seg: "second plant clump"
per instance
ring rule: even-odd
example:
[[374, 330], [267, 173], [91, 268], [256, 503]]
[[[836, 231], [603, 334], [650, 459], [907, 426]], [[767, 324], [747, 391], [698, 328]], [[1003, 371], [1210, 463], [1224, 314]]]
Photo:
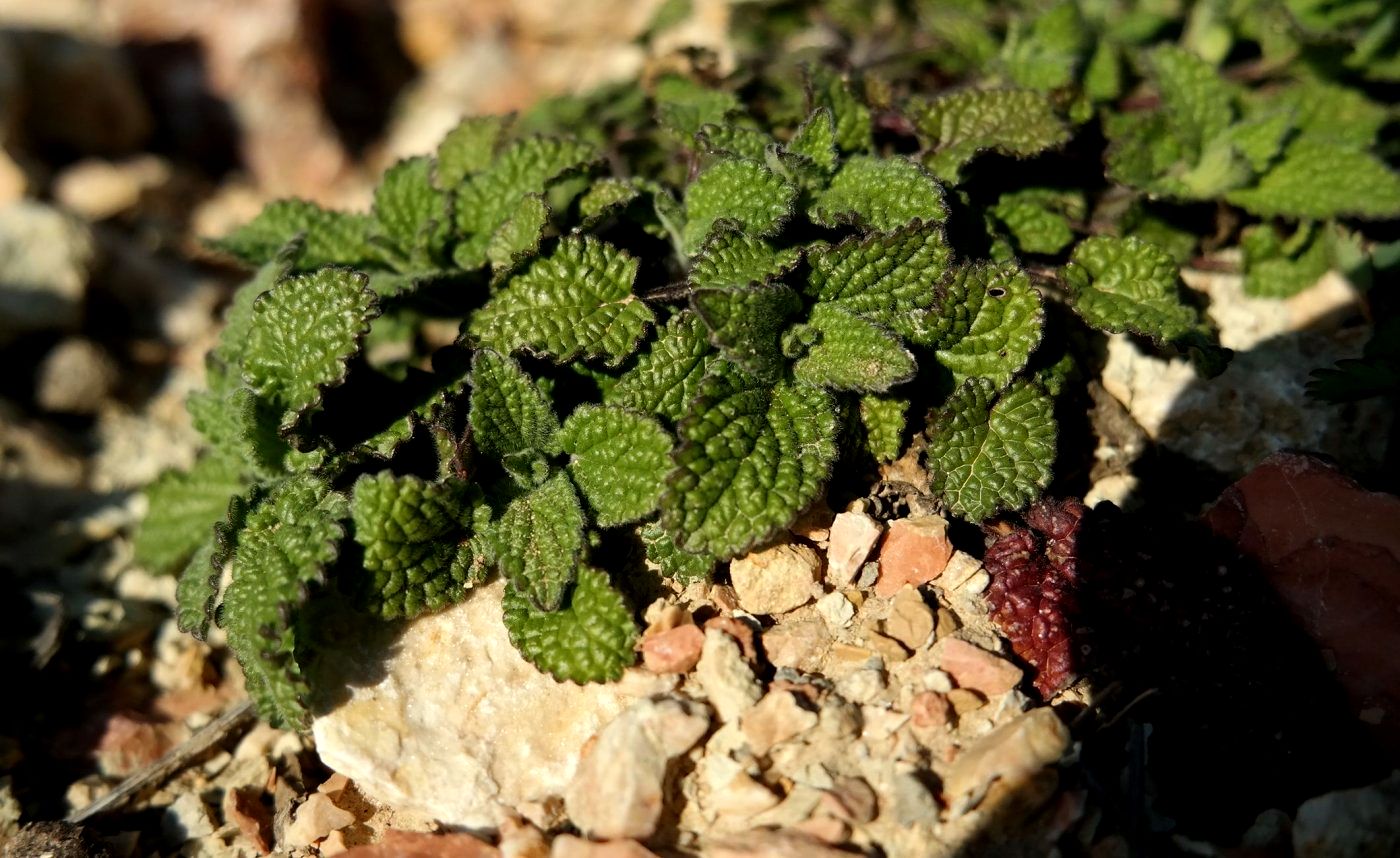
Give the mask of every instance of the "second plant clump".
[[[615, 680], [634, 660], [635, 614], [624, 594], [641, 553], [667, 576], [692, 581], [779, 534], [822, 495], [837, 469], [858, 476], [900, 456], [917, 435], [937, 495], [950, 513], [973, 522], [1032, 503], [1050, 483], [1058, 445], [1054, 403], [1074, 373], [1072, 316], [1054, 312], [1016, 256], [1041, 258], [1036, 274], [1090, 329], [1137, 334], [1216, 373], [1227, 359], [1198, 310], [1182, 298], [1169, 226], [1142, 216], [1086, 238], [1087, 194], [1045, 182], [978, 201], [959, 187], [980, 159], [1029, 158], [1067, 145], [1092, 116], [1092, 102], [1029, 88], [971, 89], [898, 98], [887, 82], [859, 81], [816, 65], [801, 78], [769, 78], [736, 90], [672, 74], [630, 91], [575, 136], [548, 135], [550, 116], [466, 119], [431, 156], [407, 159], [387, 170], [368, 214], [327, 211], [305, 201], [280, 201], [220, 244], [258, 272], [236, 295], [221, 342], [208, 359], [209, 390], [192, 395], [188, 408], [208, 447], [193, 469], [158, 481], [137, 550], [149, 567], [179, 571], [179, 624], [199, 637], [222, 624], [264, 717], [294, 727], [309, 722], [306, 665], [317, 649], [317, 609], [333, 592], [378, 619], [406, 618], [453, 604], [494, 572], [507, 578], [503, 621], [523, 656], [560, 680]], [[1306, 220], [1377, 212], [1374, 193], [1315, 187], [1299, 160], [1326, 143], [1286, 100], [1241, 99], [1204, 60], [1173, 46], [1150, 53], [1143, 72], [1160, 97], [1151, 110], [1107, 116], [1109, 176], [1162, 197], [1226, 198], [1262, 216], [1306, 219], [1295, 237], [1265, 246], [1264, 225], [1251, 234], [1245, 252], [1280, 255], [1295, 243], [1332, 241], [1333, 229]], [[1373, 181], [1397, 181], [1361, 144], [1337, 170], [1380, 169]], [[422, 334], [434, 319], [461, 325], [456, 343], [432, 349]]]

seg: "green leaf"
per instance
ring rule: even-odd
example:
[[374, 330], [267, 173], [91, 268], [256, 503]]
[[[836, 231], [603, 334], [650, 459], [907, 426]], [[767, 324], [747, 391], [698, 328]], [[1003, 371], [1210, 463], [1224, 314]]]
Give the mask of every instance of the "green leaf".
[[913, 356], [892, 333], [837, 304], [821, 303], [813, 307], [807, 324], [817, 335], [815, 342], [793, 365], [794, 378], [809, 384], [834, 390], [869, 392], [882, 392], [913, 377], [917, 367]]
[[1227, 195], [1227, 200], [1260, 217], [1288, 217], [1320, 220], [1345, 216], [1378, 219], [1400, 216], [1400, 176], [1373, 154], [1306, 137], [1289, 146], [1282, 159], [1253, 187], [1236, 190]]
[[835, 170], [838, 162], [836, 135], [832, 114], [828, 108], [817, 108], [796, 131], [791, 140], [783, 147], [786, 153], [803, 157], [828, 175]]
[[282, 430], [293, 431], [320, 408], [324, 390], [344, 382], [349, 361], [360, 352], [371, 321], [379, 314], [377, 297], [367, 289], [365, 276], [345, 269], [329, 268], [285, 279], [257, 299], [247, 337], [247, 349], [243, 362], [243, 379], [257, 395], [283, 411]]
[[1026, 253], [1054, 254], [1059, 252], [1075, 240], [1069, 219], [1081, 220], [1088, 211], [1082, 194], [1045, 188], [1027, 188], [1002, 195], [990, 213], [1007, 228], [1019, 250]]
[[167, 471], [145, 489], [148, 511], [136, 536], [134, 547], [135, 562], [155, 574], [171, 574], [179, 571], [208, 538], [211, 526], [224, 516], [231, 498], [246, 489], [248, 483], [238, 461], [225, 456], [207, 455], [197, 461], [190, 471]]
[[575, 579], [584, 545], [584, 515], [573, 485], [565, 473], [558, 473], [530, 492], [514, 499], [491, 529], [493, 547], [501, 573], [509, 579], [513, 589], [524, 594], [541, 610], [554, 611], [564, 604], [568, 589]]
[[527, 596], [513, 587], [508, 588], [503, 599], [504, 623], [512, 642], [526, 660], [558, 680], [579, 683], [612, 681], [620, 679], [625, 669], [635, 662], [636, 628], [624, 597], [611, 586], [606, 573], [583, 565], [567, 607], [553, 611], [543, 611], [536, 607]]
[[212, 242], [215, 247], [236, 257], [247, 264], [260, 266], [273, 261], [293, 237], [304, 233], [304, 242], [295, 261], [298, 270], [308, 270], [331, 264], [358, 265], [374, 258], [366, 239], [371, 219], [366, 215], [325, 210], [313, 203], [297, 199], [285, 199], [269, 203], [254, 219], [223, 238]]
[[1326, 229], [1319, 229], [1316, 223], [1301, 224], [1296, 234], [1286, 242], [1281, 241], [1273, 226], [1261, 224], [1247, 228], [1241, 235], [1240, 245], [1243, 252], [1245, 276], [1244, 286], [1246, 293], [1258, 297], [1289, 297], [1315, 284], [1333, 266]]
[[399, 161], [385, 172], [375, 192], [373, 207], [375, 237], [386, 241], [394, 250], [391, 260], [399, 270], [405, 271], [436, 267], [442, 260], [452, 221], [452, 209], [450, 197], [435, 187], [432, 181], [433, 160], [422, 156]]
[[733, 93], [707, 87], [679, 75], [665, 75], [656, 82], [653, 95], [658, 123], [675, 132], [688, 146], [705, 125], [722, 123], [743, 110], [739, 100]]
[[686, 413], [686, 408], [699, 391], [701, 382], [718, 356], [710, 344], [706, 326], [694, 312], [686, 311], [673, 316], [660, 330], [649, 350], [640, 356], [635, 366], [625, 373], [604, 397], [605, 403], [633, 409], [642, 413], [657, 415], [675, 423]]
[[252, 488], [242, 495], [236, 495], [229, 500], [223, 518], [213, 524], [200, 548], [196, 551], [179, 577], [176, 594], [177, 601], [176, 616], [178, 629], [201, 641], [205, 641], [216, 614], [219, 591], [225, 567], [232, 558], [239, 533], [244, 525], [248, 511], [260, 496], [258, 488]]
[[1230, 89], [1213, 66], [1195, 54], [1174, 45], [1163, 45], [1154, 50], [1149, 59], [1153, 79], [1157, 86], [1172, 134], [1185, 146], [1186, 159], [1193, 163], [1199, 159], [1209, 142], [1223, 135], [1235, 119]]
[[722, 559], [737, 556], [790, 524], [820, 493], [836, 456], [836, 415], [832, 397], [816, 387], [784, 381], [770, 387], [723, 362], [704, 381], [692, 411], [678, 425], [681, 444], [662, 499], [662, 525], [673, 535], [679, 548], [692, 553], [710, 553]]
[[597, 159], [597, 152], [590, 144], [576, 140], [541, 137], [531, 137], [519, 141], [504, 150], [488, 169], [471, 177], [458, 188], [456, 203], [456, 224], [458, 232], [466, 236], [453, 252], [454, 263], [467, 270], [480, 267], [489, 261], [487, 252], [493, 236], [518, 210], [522, 199], [532, 194], [539, 195], [561, 179], [584, 170]]
[[290, 447], [278, 432], [282, 413], [260, 398], [248, 387], [239, 387], [222, 397], [214, 390], [194, 392], [187, 399], [186, 405], [193, 427], [202, 434], [216, 455], [239, 463], [248, 474], [268, 479], [277, 476], [286, 470]]
[[717, 561], [710, 555], [688, 553], [677, 548], [673, 539], [657, 522], [651, 522], [640, 528], [639, 535], [643, 542], [647, 561], [657, 567], [663, 576], [684, 584], [709, 581]]
[[533, 260], [523, 271], [511, 277], [505, 288], [472, 317], [469, 330], [485, 345], [508, 352], [523, 348], [561, 363], [583, 358], [602, 358], [609, 366], [616, 366], [634, 351], [654, 317], [651, 309], [631, 292], [639, 264], [632, 256], [590, 236], [565, 236], [551, 254]]
[[836, 145], [841, 151], [846, 153], [870, 151], [873, 147], [872, 131], [873, 122], [870, 110], [854, 92], [850, 82], [827, 66], [814, 65], [807, 68], [810, 103], [813, 109], [827, 108], [834, 119]]
[[[245, 283], [235, 291], [231, 302], [224, 312], [224, 325], [218, 345], [212, 350], [211, 357], [219, 370], [231, 370], [232, 378], [225, 378], [232, 383], [237, 383], [248, 344], [248, 335], [253, 323], [254, 309], [259, 297], [292, 273], [305, 242], [304, 238], [289, 241]], [[218, 389], [219, 378], [211, 376], [209, 380], [211, 389]]]
[[938, 362], [952, 372], [956, 382], [975, 376], [990, 379], [998, 390], [1005, 387], [1016, 373], [1022, 370], [1041, 341], [1044, 314], [1039, 293], [1032, 287], [1028, 275], [1014, 266], [975, 265], [962, 268], [957, 272], [952, 293], [962, 296], [963, 305], [968, 308], [970, 321], [965, 330], [945, 339], [936, 352]]
[[793, 187], [759, 162], [734, 158], [724, 158], [717, 161], [688, 186], [685, 193], [685, 223], [682, 229], [682, 238], [685, 252], [690, 256], [698, 251], [717, 221], [723, 219], [736, 221], [747, 235], [762, 237], [773, 232], [790, 216], [796, 191]]
[[1118, 47], [1110, 40], [1099, 40], [1086, 66], [1083, 78], [1083, 87], [1086, 96], [1096, 103], [1110, 101], [1119, 97], [1124, 89], [1122, 65]]
[[582, 405], [564, 423], [559, 438], [560, 445], [570, 457], [569, 472], [593, 511], [595, 523], [601, 527], [611, 527], [640, 519], [655, 511], [670, 467], [671, 436], [652, 418], [619, 408]]
[[508, 269], [521, 260], [537, 252], [550, 218], [550, 210], [541, 195], [531, 194], [522, 198], [514, 211], [508, 218], [493, 234], [486, 248], [486, 256], [495, 269]]
[[641, 196], [642, 192], [636, 183], [627, 180], [605, 177], [593, 183], [579, 200], [580, 225], [574, 228], [576, 232], [585, 231], [621, 210]]
[[903, 448], [903, 438], [911, 401], [895, 396], [868, 395], [860, 397], [859, 414], [864, 430], [864, 440], [866, 449], [878, 462], [889, 462], [898, 458]]
[[828, 226], [856, 223], [882, 231], [892, 230], [915, 221], [940, 222], [946, 219], [947, 213], [940, 186], [924, 168], [902, 157], [877, 158], [857, 154], [848, 159], [835, 174], [829, 186], [817, 196], [808, 213], [815, 222]]
[[354, 484], [350, 507], [354, 539], [363, 549], [363, 564], [366, 575], [361, 594], [368, 611], [386, 619], [413, 617], [425, 611], [436, 610], [462, 600], [470, 582], [453, 574], [465, 571], [453, 561], [466, 535], [464, 503], [465, 485], [458, 482], [428, 482], [416, 476], [398, 477], [387, 471], [362, 475]]
[[1266, 90], [1256, 95], [1261, 111], [1285, 113], [1293, 117], [1301, 135], [1317, 141], [1327, 141], [1349, 149], [1360, 150], [1372, 146], [1381, 130], [1392, 118], [1392, 111], [1384, 105], [1371, 100], [1358, 90], [1319, 79], [1310, 79], [1280, 90]]
[[701, 149], [706, 152], [716, 154], [725, 154], [758, 161], [764, 160], [767, 148], [775, 143], [771, 135], [754, 128], [728, 124], [706, 124], [697, 135]]
[[436, 177], [439, 187], [448, 190], [454, 189], [473, 174], [486, 170], [492, 164], [511, 120], [510, 116], [482, 116], [465, 118], [444, 137], [437, 150], [437, 162]]
[[1007, 78], [1017, 86], [1043, 91], [1065, 88], [1075, 81], [1079, 65], [1089, 45], [1090, 34], [1075, 2], [1060, 2], [1039, 13], [1023, 27], [1023, 20], [1013, 20], [999, 58], [999, 63]]
[[795, 267], [801, 258], [801, 248], [792, 248], [779, 251], [764, 241], [738, 232], [715, 232], [695, 257], [687, 279], [695, 287], [739, 287], [754, 283], [765, 284]]
[[939, 299], [939, 287], [947, 277], [951, 252], [939, 226], [931, 223], [915, 223], [888, 233], [873, 233], [863, 237], [853, 237], [833, 247], [820, 247], [809, 251], [810, 269], [806, 293], [816, 301], [840, 306], [868, 320], [906, 337], [917, 339], [934, 320], [932, 311]]
[[297, 614], [309, 597], [309, 587], [324, 582], [324, 570], [337, 558], [349, 509], [346, 499], [315, 477], [304, 475], [288, 478], [248, 513], [245, 525], [238, 535], [231, 580], [219, 615], [229, 643], [243, 669], [246, 689], [266, 721], [303, 730], [310, 720], [306, 707], [307, 686], [297, 659]]
[[469, 420], [475, 445], [484, 455], [499, 458], [512, 454], [532, 451], [547, 455], [560, 452], [558, 433], [560, 427], [549, 399], [514, 360], [489, 350], [478, 350], [472, 360]]
[[781, 373], [784, 365], [780, 337], [792, 318], [801, 308], [801, 300], [791, 288], [781, 283], [755, 284], [738, 288], [704, 288], [695, 290], [691, 301], [693, 309], [709, 329], [711, 343], [727, 357], [760, 378], [771, 381]]
[[1224, 141], [1247, 161], [1254, 173], [1261, 173], [1267, 170], [1284, 148], [1285, 143], [1294, 130], [1294, 117], [1291, 112], [1279, 110], [1248, 117], [1232, 126], [1223, 137]]
[[1080, 243], [1073, 252], [1070, 265], [1065, 268], [1065, 278], [1073, 296], [1075, 311], [1093, 327], [1114, 333], [1131, 332], [1151, 337], [1160, 344], [1182, 338], [1200, 326], [1196, 311], [1181, 302], [1178, 291], [1178, 269], [1174, 260], [1163, 250], [1139, 239], [1094, 236]]
[[915, 98], [907, 111], [925, 147], [932, 150], [925, 158], [925, 163], [943, 182], [959, 182], [961, 168], [982, 151], [993, 150], [1008, 155], [1025, 158], [1059, 146], [1069, 140], [1069, 131], [1046, 96], [1033, 90], [964, 90], [933, 99]]
[[1057, 442], [1052, 400], [1033, 384], [1019, 381], [998, 397], [995, 383], [985, 378], [969, 378], [948, 400], [932, 429], [927, 453], [934, 487], [953, 513], [976, 523], [1000, 511], [1020, 509], [1036, 498], [1049, 483]]

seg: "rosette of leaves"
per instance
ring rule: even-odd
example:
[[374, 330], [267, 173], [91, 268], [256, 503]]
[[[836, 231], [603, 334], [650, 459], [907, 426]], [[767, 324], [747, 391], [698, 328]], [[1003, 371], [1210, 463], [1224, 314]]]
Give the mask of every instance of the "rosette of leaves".
[[[1036, 89], [982, 89], [898, 100], [821, 66], [805, 72], [798, 119], [779, 101], [746, 103], [732, 88], [664, 77], [642, 99], [653, 119], [615, 112], [569, 137], [549, 134], [550, 117], [464, 120], [434, 152], [390, 167], [367, 213], [330, 212], [305, 202], [277, 202], [218, 245], [258, 270], [233, 300], [222, 340], [209, 357], [209, 388], [188, 403], [207, 448], [193, 471], [154, 484], [140, 554], [147, 565], [180, 573], [180, 625], [198, 635], [222, 624], [264, 715], [293, 727], [306, 725], [314, 604], [336, 592], [352, 609], [384, 621], [451, 606], [493, 574], [505, 579], [504, 622], [521, 655], [562, 681], [615, 680], [634, 659], [635, 607], [628, 602], [639, 553], [664, 574], [689, 582], [778, 535], [820, 498], [839, 467], [856, 477], [906, 451], [918, 434], [937, 495], [950, 512], [974, 521], [1029, 505], [1050, 482], [1057, 445], [1053, 403], [1071, 356], [1047, 347], [1045, 296], [1015, 260], [956, 243], [949, 221], [957, 207], [985, 205], [973, 220], [1002, 223], [1023, 247], [1066, 263], [1058, 295], [1092, 328], [1145, 334], [1167, 347], [1209, 349], [1210, 336], [1195, 310], [1178, 299], [1175, 261], [1141, 238], [1079, 237], [1082, 202], [1039, 184], [984, 198], [973, 184], [985, 156], [1037, 157], [1062, 145], [1073, 131], [1061, 102]], [[910, 134], [898, 146], [878, 139], [879, 111], [897, 111]], [[435, 348], [425, 331], [445, 320], [460, 327], [456, 343]]]

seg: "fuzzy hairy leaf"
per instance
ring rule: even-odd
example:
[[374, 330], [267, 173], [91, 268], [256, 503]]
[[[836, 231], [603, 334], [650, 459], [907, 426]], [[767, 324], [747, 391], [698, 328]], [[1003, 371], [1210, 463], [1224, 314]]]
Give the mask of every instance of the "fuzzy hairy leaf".
[[561, 471], [536, 488], [512, 501], [491, 529], [493, 547], [501, 573], [511, 581], [512, 588], [526, 595], [533, 604], [546, 611], [557, 610], [564, 602], [568, 589], [574, 582], [584, 545], [584, 515], [576, 492], [568, 476]]
[[628, 254], [590, 236], [564, 236], [552, 253], [534, 260], [471, 318], [470, 330], [486, 346], [508, 352], [523, 348], [561, 363], [581, 358], [602, 358], [609, 366], [616, 366], [634, 351], [654, 317], [651, 309], [631, 292], [639, 262]]
[[1087, 48], [1091, 34], [1075, 2], [1060, 2], [1041, 12], [1026, 26], [1019, 26], [1020, 21], [1013, 22], [999, 57], [999, 65], [1014, 85], [1042, 91], [1048, 91], [1066, 87], [1074, 81], [1078, 67]]
[[496, 154], [511, 120], [510, 116], [481, 116], [465, 118], [444, 137], [437, 150], [436, 178], [439, 188], [454, 189], [471, 175], [487, 169], [495, 159]]
[[836, 416], [832, 397], [817, 387], [785, 381], [769, 386], [726, 364], [718, 364], [716, 372], [705, 378], [694, 406], [678, 427], [681, 444], [674, 457], [677, 468], [670, 474], [662, 501], [662, 524], [685, 552], [712, 554], [721, 559], [736, 556], [791, 523], [819, 495], [836, 456]]
[[298, 270], [309, 270], [331, 264], [352, 265], [362, 264], [374, 257], [366, 240], [371, 218], [366, 215], [325, 210], [313, 203], [298, 199], [285, 199], [269, 203], [254, 219], [223, 238], [213, 242], [214, 246], [250, 265], [260, 266], [273, 261], [293, 237], [304, 233], [304, 243], [299, 247], [295, 262]]
[[737, 287], [755, 283], [763, 284], [791, 270], [801, 259], [801, 248], [777, 250], [765, 241], [736, 232], [716, 232], [705, 244], [694, 260], [687, 279], [695, 287]]
[[492, 235], [486, 249], [486, 255], [492, 266], [498, 269], [508, 268], [520, 260], [535, 253], [538, 249], [545, 230], [549, 223], [550, 210], [541, 195], [533, 194], [521, 198], [513, 212], [496, 230]]
[[913, 377], [917, 367], [914, 357], [891, 332], [859, 316], [838, 304], [820, 303], [812, 309], [807, 325], [816, 333], [815, 343], [792, 366], [794, 378], [812, 385], [840, 391], [882, 392]]
[[1252, 187], [1235, 190], [1226, 196], [1229, 201], [1260, 217], [1285, 217], [1323, 220], [1336, 217], [1385, 218], [1400, 216], [1400, 175], [1371, 153], [1312, 138], [1302, 138], [1289, 146], [1282, 159]]
[[1195, 310], [1181, 302], [1178, 292], [1178, 269], [1174, 260], [1163, 250], [1139, 239], [1095, 236], [1080, 243], [1073, 252], [1070, 265], [1065, 268], [1065, 278], [1073, 294], [1075, 311], [1090, 325], [1109, 332], [1132, 332], [1149, 336], [1160, 343], [1176, 340], [1195, 330], [1200, 323]]
[[1229, 88], [1213, 66], [1192, 52], [1174, 45], [1162, 45], [1151, 54], [1150, 65], [1172, 133], [1185, 147], [1188, 160], [1197, 161], [1208, 143], [1223, 135], [1234, 119], [1234, 110]]
[[896, 396], [867, 395], [860, 398], [859, 415], [864, 431], [865, 448], [878, 462], [889, 462], [898, 458], [903, 448], [903, 437], [910, 405], [909, 400]]
[[988, 378], [970, 378], [949, 398], [931, 431], [927, 456], [935, 487], [952, 512], [973, 522], [980, 521], [1000, 511], [1021, 508], [1036, 498], [1049, 482], [1057, 442], [1052, 400], [1037, 387], [1025, 381], [1017, 382], [998, 397], [996, 387]]
[[902, 157], [879, 158], [857, 154], [850, 158], [838, 169], [827, 188], [818, 194], [808, 213], [815, 222], [829, 226], [852, 222], [883, 231], [890, 231], [915, 221], [940, 222], [946, 219], [947, 211], [939, 184], [924, 168]]
[[684, 201], [685, 221], [682, 231], [682, 240], [686, 254], [694, 255], [709, 236], [714, 225], [721, 219], [735, 221], [747, 235], [762, 237], [771, 233], [790, 216], [796, 189], [758, 161], [722, 157], [686, 188]]
[[262, 495], [256, 486], [230, 499], [223, 516], [210, 527], [204, 542], [191, 558], [177, 582], [177, 605], [175, 614], [179, 630], [190, 634], [198, 640], [205, 641], [215, 619], [220, 587], [225, 566], [231, 561], [237, 542], [237, 538], [243, 527], [249, 510]]
[[367, 289], [364, 275], [339, 268], [326, 268], [313, 273], [285, 279], [257, 299], [247, 334], [247, 349], [243, 361], [243, 379], [259, 396], [283, 411], [282, 429], [291, 429], [319, 409], [324, 391], [343, 382], [350, 359], [359, 353], [371, 322], [379, 313], [377, 297]]
[[1315, 284], [1331, 267], [1332, 261], [1327, 234], [1315, 224], [1303, 224], [1296, 234], [1285, 241], [1280, 238], [1271, 225], [1261, 224], [1246, 229], [1241, 236], [1241, 246], [1244, 256], [1245, 280], [1245, 293], [1259, 297], [1289, 297]]
[[384, 618], [411, 617], [455, 603], [464, 596], [469, 583], [454, 576], [454, 558], [466, 536], [464, 505], [465, 486], [458, 482], [429, 482], [415, 476], [396, 476], [387, 471], [362, 475], [354, 484], [350, 507], [354, 539], [363, 549], [363, 563], [367, 576], [362, 589], [363, 603], [368, 610]]
[[373, 231], [393, 248], [391, 264], [404, 271], [435, 267], [441, 262], [452, 221], [451, 198], [433, 185], [432, 179], [433, 163], [431, 158], [420, 156], [399, 161], [385, 172], [375, 192], [372, 212], [375, 221]]
[[692, 307], [710, 331], [710, 342], [727, 357], [759, 378], [772, 381], [781, 372], [784, 364], [780, 337], [792, 318], [801, 308], [801, 300], [792, 289], [783, 283], [755, 284], [738, 288], [697, 288], [692, 295]]
[[220, 615], [228, 640], [244, 671], [246, 687], [261, 715], [272, 723], [303, 729], [310, 719], [305, 704], [307, 689], [297, 658], [297, 613], [309, 596], [309, 587], [323, 582], [325, 568], [337, 557], [350, 504], [318, 478], [303, 475], [288, 478], [250, 511], [238, 537], [231, 582], [224, 597]]
[[670, 467], [671, 436], [652, 418], [619, 408], [582, 405], [565, 421], [559, 436], [560, 445], [571, 458], [567, 468], [594, 513], [594, 520], [599, 527], [612, 527], [640, 519], [655, 511]]
[[815, 109], [826, 108], [833, 116], [836, 144], [843, 153], [868, 152], [873, 146], [872, 134], [873, 122], [870, 110], [854, 92], [850, 82], [830, 68], [823, 66], [808, 66], [808, 85], [811, 107]]
[[536, 607], [528, 596], [514, 587], [508, 587], [503, 600], [504, 623], [513, 644], [525, 659], [558, 680], [579, 683], [613, 681], [621, 678], [624, 670], [635, 662], [636, 628], [625, 599], [610, 583], [605, 572], [583, 565], [567, 606], [551, 611], [543, 611]]
[[938, 288], [947, 277], [951, 252], [940, 228], [935, 224], [915, 223], [888, 233], [877, 233], [849, 239], [835, 246], [816, 249], [809, 253], [811, 269], [805, 293], [817, 301], [840, 306], [870, 321], [916, 340], [932, 323], [932, 311], [938, 301]]
[[919, 98], [911, 102], [908, 113], [925, 147], [931, 151], [925, 158], [925, 163], [942, 181], [954, 183], [959, 180], [961, 168], [982, 151], [993, 150], [1008, 155], [1025, 158], [1059, 146], [1069, 139], [1069, 131], [1046, 96], [1033, 90], [966, 90], [931, 99]]
[[789, 154], [803, 157], [828, 175], [836, 169], [838, 160], [836, 133], [831, 111], [826, 108], [819, 108], [810, 115], [784, 147], [784, 151]]
[[582, 222], [574, 231], [581, 231], [594, 225], [624, 208], [634, 200], [640, 197], [642, 192], [635, 182], [606, 177], [595, 182], [579, 199], [579, 214]]
[[715, 558], [709, 555], [688, 553], [677, 548], [670, 534], [658, 522], [650, 522], [640, 528], [639, 534], [645, 549], [646, 559], [657, 567], [664, 576], [682, 583], [702, 582], [709, 580], [716, 564]]
[[515, 143], [502, 151], [489, 168], [468, 178], [456, 191], [456, 230], [465, 237], [452, 253], [458, 267], [471, 270], [489, 262], [487, 252], [493, 236], [516, 212], [521, 200], [530, 195], [542, 194], [554, 183], [586, 168], [596, 160], [597, 152], [591, 144], [577, 140], [542, 137], [529, 137]]
[[206, 439], [215, 455], [239, 462], [247, 474], [263, 478], [272, 478], [286, 471], [291, 448], [278, 432], [282, 414], [276, 407], [261, 399], [249, 387], [238, 387], [222, 397], [215, 389], [191, 393], [186, 402], [192, 425]]
[[525, 373], [513, 359], [489, 350], [478, 350], [472, 360], [469, 420], [475, 445], [485, 455], [499, 458], [513, 454], [534, 451], [547, 456], [560, 452], [558, 434], [560, 426], [549, 399], [530, 376]]
[[1027, 188], [1002, 195], [990, 213], [1007, 228], [1019, 250], [1026, 253], [1054, 254], [1059, 252], [1075, 240], [1070, 224], [1070, 218], [1082, 219], [1088, 211], [1082, 195], [1045, 188]]
[[198, 460], [190, 471], [167, 471], [146, 489], [148, 511], [137, 534], [134, 545], [135, 562], [155, 574], [170, 574], [179, 571], [208, 538], [212, 524], [223, 517], [232, 497], [245, 490], [248, 482], [238, 461], [225, 456], [207, 455]]
[[657, 80], [653, 92], [658, 122], [678, 135], [683, 142], [689, 144], [706, 124], [721, 124], [731, 117], [742, 112], [742, 105], [733, 93], [707, 87], [679, 75], [666, 75]]
[[762, 161], [769, 146], [775, 143], [771, 135], [755, 128], [729, 124], [706, 124], [697, 135], [701, 150], [715, 154], [726, 154], [757, 161]]
[[605, 403], [660, 416], [673, 423], [681, 420], [689, 403], [699, 391], [701, 382], [718, 356], [709, 341], [708, 330], [697, 314], [688, 310], [673, 316], [660, 330], [650, 348], [640, 356], [635, 366], [625, 373], [605, 396]]
[[1016, 373], [1025, 367], [1041, 340], [1044, 314], [1039, 293], [1031, 286], [1029, 276], [1014, 266], [975, 265], [958, 269], [952, 293], [961, 296], [964, 304], [970, 310], [968, 327], [942, 342], [936, 353], [938, 362], [952, 372], [956, 382], [975, 376], [990, 379], [998, 390], [1005, 387]]

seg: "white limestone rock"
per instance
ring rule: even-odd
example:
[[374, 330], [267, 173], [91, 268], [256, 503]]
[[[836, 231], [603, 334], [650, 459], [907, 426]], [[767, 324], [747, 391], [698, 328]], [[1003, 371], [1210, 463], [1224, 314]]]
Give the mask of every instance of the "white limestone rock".
[[461, 605], [415, 620], [396, 638], [369, 632], [363, 640], [349, 640], [317, 668], [317, 687], [330, 692], [343, 688], [344, 701], [315, 719], [312, 728], [319, 754], [329, 767], [350, 777], [370, 797], [401, 810], [426, 815], [447, 824], [475, 829], [495, 828], [519, 805], [561, 796], [576, 772], [584, 743], [637, 699], [669, 690], [674, 681], [631, 669], [620, 683], [581, 685], [557, 682], [527, 663], [510, 643], [500, 616], [504, 584], [498, 580], [473, 592]]

